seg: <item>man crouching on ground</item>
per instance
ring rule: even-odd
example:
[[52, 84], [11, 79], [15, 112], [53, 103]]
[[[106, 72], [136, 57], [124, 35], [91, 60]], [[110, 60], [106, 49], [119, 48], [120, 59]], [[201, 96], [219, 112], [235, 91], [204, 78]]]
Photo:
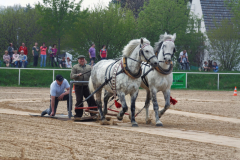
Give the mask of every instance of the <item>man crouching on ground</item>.
[[[68, 110], [69, 102], [69, 96], [70, 86], [67, 80], [62, 77], [61, 75], [57, 75], [56, 78], [56, 79], [50, 86], [50, 107], [42, 112], [41, 115], [41, 116], [45, 116], [43, 115], [47, 114], [51, 116], [55, 116], [56, 111], [57, 109], [58, 103], [59, 101], [63, 101], [67, 100], [67, 108]], [[66, 93], [65, 90], [65, 89], [67, 89]]]
[[[85, 63], [85, 57], [84, 55], [80, 55], [78, 58], [78, 64], [74, 65], [71, 72], [70, 78], [75, 80], [76, 81], [89, 81], [89, 80], [91, 73], [91, 66], [86, 64]], [[83, 100], [83, 95], [86, 99], [90, 94], [90, 92], [87, 84], [76, 83], [75, 85], [75, 89], [76, 101], [77, 101], [75, 105], [77, 107], [83, 107], [83, 104], [81, 104]], [[88, 106], [90, 107], [97, 106], [93, 95], [92, 97], [87, 100]], [[74, 118], [81, 118], [83, 114], [83, 109], [75, 109], [76, 116], [75, 114]], [[95, 114], [91, 114], [92, 117]], [[92, 110], [96, 110], [98, 109], [94, 109]]]

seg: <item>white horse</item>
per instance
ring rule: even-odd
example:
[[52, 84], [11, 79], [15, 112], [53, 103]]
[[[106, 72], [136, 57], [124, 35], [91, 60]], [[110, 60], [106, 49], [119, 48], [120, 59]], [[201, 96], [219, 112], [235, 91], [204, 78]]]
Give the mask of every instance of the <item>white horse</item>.
[[[171, 60], [174, 54], [175, 50], [175, 46], [174, 42], [176, 38], [176, 34], [171, 35], [167, 35], [167, 33], [163, 34], [165, 35], [160, 35], [160, 37], [159, 42], [156, 42], [155, 45], [154, 50], [157, 56], [159, 61], [159, 65], [153, 71], [151, 66], [142, 65], [142, 71], [143, 69], [141, 87], [145, 89], [146, 89], [147, 94], [145, 103], [146, 115], [146, 123], [150, 123], [149, 114], [149, 107], [150, 101], [152, 98], [153, 107], [155, 114], [156, 122], [156, 126], [162, 126], [162, 122], [159, 119], [165, 112], [170, 106], [170, 90], [172, 83], [173, 79], [172, 68], [172, 64]], [[159, 107], [157, 101], [157, 92], [160, 92], [158, 91], [162, 91], [165, 99], [165, 107], [159, 113]]]
[[[138, 93], [141, 82], [141, 78], [140, 77], [142, 72], [141, 67], [141, 63], [144, 61], [149, 63], [154, 67], [158, 65], [158, 60], [154, 53], [154, 49], [153, 48], [148, 40], [144, 38], [145, 39], [135, 39], [131, 41], [124, 47], [123, 51], [123, 57], [120, 61], [110, 60], [103, 60], [99, 62], [93, 67], [89, 81], [89, 88], [91, 92], [92, 92], [98, 88], [104, 83], [107, 84], [102, 87], [108, 92], [105, 92], [104, 101], [104, 112], [102, 112], [102, 108], [101, 95], [102, 88], [96, 92], [96, 101], [101, 118], [101, 124], [107, 124], [105, 117], [107, 113], [107, 103], [110, 97], [116, 93], [120, 101], [122, 106], [122, 110], [117, 115], [118, 120], [122, 120], [125, 113], [128, 109], [125, 98], [125, 95], [130, 94], [131, 98], [131, 114], [135, 115], [135, 103]], [[138, 126], [134, 115], [131, 119], [132, 126]], [[111, 78], [112, 76], [115, 80], [111, 82], [106, 83], [107, 79]], [[114, 87], [113, 83], [115, 83], [115, 92], [113, 91]]]

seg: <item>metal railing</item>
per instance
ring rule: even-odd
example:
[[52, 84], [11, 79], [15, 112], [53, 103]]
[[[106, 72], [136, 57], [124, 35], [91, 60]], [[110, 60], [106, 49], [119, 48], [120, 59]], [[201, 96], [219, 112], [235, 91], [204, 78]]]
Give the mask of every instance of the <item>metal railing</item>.
[[[21, 77], [20, 79], [21, 74], [21, 70], [49, 70], [47, 71], [51, 70], [53, 73], [53, 82], [55, 79], [55, 71], [71, 71], [71, 69], [49, 69], [33, 68], [16, 68], [0, 67], [0, 69], [10, 69], [19, 70], [18, 81], [18, 85], [22, 84], [21, 83]], [[216, 75], [218, 76], [217, 81], [217, 88], [219, 91], [219, 75], [240, 75], [240, 73], [218, 73], [208, 72], [210, 73], [206, 72], [173, 72], [173, 74], [176, 73], [185, 73], [186, 75], [186, 87], [187, 89], [187, 85], [188, 79], [187, 80], [188, 74], [205, 74]]]

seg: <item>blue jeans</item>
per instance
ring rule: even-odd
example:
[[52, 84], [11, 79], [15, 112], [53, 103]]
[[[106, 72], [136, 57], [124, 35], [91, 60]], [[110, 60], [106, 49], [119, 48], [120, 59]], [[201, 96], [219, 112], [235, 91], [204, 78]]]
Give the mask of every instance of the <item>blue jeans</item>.
[[19, 61], [20, 68], [21, 68], [23, 64], [24, 66], [24, 68], [26, 68], [28, 63], [27, 61], [23, 62], [24, 61]]
[[20, 62], [19, 61], [15, 61], [14, 63], [16, 68], [18, 68]]
[[101, 58], [101, 60], [106, 60], [108, 58]]
[[42, 67], [42, 64], [44, 60], [44, 67], [46, 67], [46, 55], [41, 55], [41, 60], [40, 67]]
[[[68, 105], [69, 107], [69, 94], [68, 94], [64, 96], [62, 101], [66, 101], [67, 99], [67, 110], [69, 110]], [[48, 115], [50, 115], [52, 111], [51, 104], [51, 94], [50, 96], [50, 104], [49, 108], [44, 111], [46, 111]], [[55, 97], [55, 101], [54, 112], [55, 112], [54, 114], [55, 116], [56, 112], [59, 100], [58, 101], [58, 97]]]

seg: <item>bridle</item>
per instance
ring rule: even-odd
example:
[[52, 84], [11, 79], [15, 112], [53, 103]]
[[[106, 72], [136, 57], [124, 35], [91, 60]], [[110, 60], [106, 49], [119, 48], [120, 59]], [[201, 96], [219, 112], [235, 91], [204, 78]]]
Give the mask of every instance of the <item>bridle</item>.
[[[142, 61], [138, 61], [132, 58], [128, 57], [123, 57], [122, 61], [121, 65], [122, 63], [123, 72], [129, 76], [130, 77], [134, 79], [139, 78], [141, 76], [142, 72], [141, 66], [139, 69], [138, 73], [136, 74], [131, 73], [131, 72], [127, 65], [127, 58], [128, 58], [141, 64], [142, 64]], [[150, 62], [151, 59], [155, 57], [157, 58], [156, 55], [151, 56], [148, 60], [147, 57], [144, 55], [143, 48], [151, 44], [146, 43], [142, 45], [140, 44], [139, 56], [141, 59], [141, 56], [143, 56], [147, 62], [147, 63]]]
[[[155, 68], [158, 72], [164, 75], [167, 75], [171, 73], [173, 69], [173, 65], [172, 60], [169, 64], [169, 68], [168, 69], [164, 69], [158, 64]], [[164, 53], [164, 49], [165, 45], [162, 44], [166, 41], [168, 41], [172, 41], [174, 44], [174, 41], [170, 39], [167, 40], [165, 40], [165, 41], [160, 43], [161, 44], [158, 44], [162, 46], [158, 48], [160, 49], [154, 54], [158, 57], [158, 55], [161, 49], [163, 50], [163, 54], [164, 60], [166, 59], [165, 56], [167, 55], [171, 55], [171, 60], [172, 58], [173, 57], [176, 50], [175, 49], [174, 47], [173, 54], [169, 53]], [[163, 62], [167, 64], [166, 61], [160, 61], [158, 62]]]
[[147, 59], [145, 55], [144, 56], [143, 48], [149, 45], [151, 45], [147, 43], [142, 46], [140, 43], [140, 45], [139, 57], [141, 57], [141, 55], [144, 57], [148, 64], [148, 61], [149, 63], [151, 59], [155, 57], [157, 58], [156, 55], [154, 55], [148, 59]]
[[[172, 41], [174, 44], [174, 41], [170, 39], [166, 40], [165, 41], [160, 43], [161, 47], [159, 49], [155, 54], [158, 58], [158, 55], [161, 49], [162, 49], [162, 53], [165, 61], [166, 58], [165, 57], [166, 55], [170, 55], [172, 60], [173, 57], [175, 52], [176, 52], [175, 48], [174, 47], [173, 54], [169, 53], [164, 53], [164, 49], [165, 45], [162, 44], [167, 41]], [[166, 62], [164, 61], [158, 61], [161, 62]]]

